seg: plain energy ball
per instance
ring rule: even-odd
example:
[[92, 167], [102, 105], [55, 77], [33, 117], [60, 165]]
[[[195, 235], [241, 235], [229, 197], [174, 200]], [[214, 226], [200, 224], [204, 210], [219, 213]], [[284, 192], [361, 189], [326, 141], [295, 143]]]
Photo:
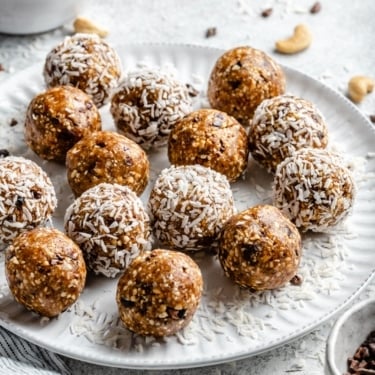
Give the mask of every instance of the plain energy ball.
[[122, 275], [118, 282], [116, 295], [116, 299], [121, 320], [128, 329], [140, 335], [160, 337], [169, 336], [186, 327], [192, 319], [200, 302], [203, 286], [202, 274], [198, 265], [187, 255], [177, 251], [156, 249], [148, 253], [144, 253], [135, 259]]
[[301, 149], [278, 165], [273, 182], [273, 203], [302, 231], [309, 231], [322, 232], [338, 224], [351, 213], [356, 193], [355, 183], [351, 173], [337, 153], [332, 153], [326, 150], [316, 149]]
[[221, 111], [210, 109], [200, 109], [185, 116], [183, 119], [176, 123], [170, 134], [168, 144], [168, 155], [170, 163], [174, 165], [188, 165], [199, 164], [212, 169], [225, 175], [231, 183], [241, 177], [246, 172], [249, 151], [247, 133], [241, 124], [234, 118]]
[[251, 155], [256, 161], [270, 172], [275, 172], [277, 165], [287, 157], [291, 156], [296, 150], [307, 147], [324, 149], [327, 145], [328, 141], [328, 133], [324, 117], [315, 105], [307, 100], [295, 96], [287, 95], [283, 95], [264, 100], [257, 108], [252, 119], [249, 131], [249, 144]]
[[144, 208], [142, 202], [135, 193], [124, 185], [102, 183], [87, 190], [68, 207], [64, 220], [66, 234], [79, 245], [84, 255], [88, 267], [96, 273], [109, 277], [114, 277], [121, 272], [142, 252], [150, 250], [152, 242], [150, 222], [149, 217]]
[[6, 276], [10, 290], [16, 300], [28, 309], [46, 317], [55, 317], [71, 306], [79, 297], [85, 285], [86, 275], [86, 268], [82, 253], [78, 246], [64, 234], [56, 229], [50, 228], [36, 228], [19, 235], [7, 249], [5, 256], [5, 264]]
[[45, 224], [49, 221], [57, 206], [57, 200], [54, 187], [48, 175], [34, 162], [23, 157], [9, 156], [4, 158], [0, 158], [0, 243], [9, 243], [18, 235], [23, 232]]
[[114, 132], [106, 131], [98, 131], [84, 137], [78, 142], [68, 151], [66, 159], [67, 174], [68, 182], [76, 198], [86, 190], [102, 182], [111, 183], [115, 183], [128, 186], [138, 195], [142, 194], [148, 184], [150, 167], [148, 158], [144, 150], [133, 141], [122, 135]]
[[241, 212], [231, 217], [224, 226], [219, 238], [218, 251], [220, 263], [226, 276], [241, 286], [254, 291], [268, 290], [282, 287], [296, 275], [300, 261], [302, 248], [300, 235], [295, 225], [280, 212], [276, 207], [269, 205], [257, 205]]
[[264, 52], [248, 46], [242, 46], [227, 51], [218, 58], [212, 70], [209, 78], [207, 95], [211, 107], [225, 112], [234, 117], [244, 126], [248, 126], [256, 108], [263, 100], [283, 94], [285, 90], [285, 77], [282, 68], [269, 56]]
[[40, 94], [33, 98], [29, 105], [26, 113], [25, 130], [25, 140], [29, 147], [39, 156], [44, 159], [60, 162], [64, 162], [68, 150], [78, 141], [84, 136], [94, 131], [101, 130], [101, 119], [99, 111], [89, 96], [79, 89], [71, 86], [60, 86], [49, 89], [45, 92]]
[[235, 210], [233, 195], [227, 178], [222, 174], [200, 165], [193, 165], [189, 166], [172, 166], [161, 171], [151, 191], [148, 205], [154, 230], [155, 237], [166, 247], [192, 251], [213, 248], [219, 231], [224, 224], [233, 214]]
[[192, 110], [192, 104], [187, 87], [176, 79], [172, 74], [156, 69], [146, 68], [128, 73], [112, 97], [111, 104], [111, 113], [114, 119], [118, 131], [133, 140], [145, 149], [155, 148], [163, 146], [167, 143], [169, 134], [175, 123], [181, 119]]
[[77, 87], [91, 96], [95, 104], [100, 107], [108, 101], [113, 91], [118, 85], [121, 75], [121, 65], [120, 60], [115, 50], [106, 42], [98, 36], [94, 34], [83, 34], [79, 33], [72, 36], [68, 36], [60, 43], [51, 50], [46, 57], [43, 74], [47, 87], [51, 87], [67, 85]]

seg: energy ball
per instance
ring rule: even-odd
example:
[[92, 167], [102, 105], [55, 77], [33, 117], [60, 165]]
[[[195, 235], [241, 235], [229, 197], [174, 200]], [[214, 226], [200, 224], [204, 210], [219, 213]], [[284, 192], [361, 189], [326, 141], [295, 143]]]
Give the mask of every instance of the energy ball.
[[273, 203], [302, 231], [308, 231], [323, 232], [341, 222], [351, 212], [355, 197], [356, 190], [354, 180], [349, 169], [345, 167], [342, 159], [337, 155], [326, 150], [316, 149], [301, 149], [278, 165], [273, 182]]
[[156, 249], [148, 253], [145, 253], [136, 258], [126, 270], [119, 280], [117, 287], [116, 299], [121, 320], [128, 329], [140, 335], [160, 337], [172, 335], [188, 325], [196, 311], [201, 299], [203, 284], [202, 274], [197, 264], [187, 255], [177, 251]]
[[310, 102], [306, 100], [295, 96], [287, 95], [284, 95], [264, 100], [257, 108], [252, 119], [249, 132], [249, 145], [252, 156], [256, 161], [270, 172], [275, 172], [277, 165], [287, 157], [291, 156], [295, 151], [305, 147], [318, 148], [326, 148], [328, 141], [328, 133], [325, 121], [320, 111]]
[[150, 194], [148, 205], [155, 236], [163, 245], [176, 249], [193, 251], [211, 248], [215, 246], [216, 237], [224, 224], [233, 214], [235, 210], [233, 197], [228, 180], [225, 176], [209, 168], [199, 165], [189, 166], [172, 166], [163, 170], [157, 178]]
[[9, 156], [4, 158], [0, 158], [0, 243], [9, 243], [18, 235], [23, 232], [44, 224], [49, 221], [57, 205], [57, 201], [54, 187], [48, 175], [34, 162], [23, 157]]
[[99, 107], [106, 103], [109, 99], [113, 91], [117, 86], [121, 76], [121, 63], [116, 51], [97, 35], [93, 34], [81, 34], [79, 33], [72, 36], [68, 36], [59, 44], [52, 49], [48, 54], [45, 61], [43, 74], [47, 87], [51, 87], [67, 85], [77, 87], [91, 96], [95, 104]]
[[99, 111], [89, 96], [79, 89], [69, 86], [58, 86], [50, 89], [34, 97], [27, 109], [25, 125], [25, 140], [29, 147], [39, 156], [44, 159], [60, 162], [64, 162], [68, 150], [79, 140], [84, 136], [94, 131], [101, 130], [101, 119]]
[[126, 186], [103, 183], [87, 190], [68, 207], [64, 220], [65, 231], [70, 238], [81, 247], [87, 266], [97, 274], [101, 274], [107, 277], [114, 277], [128, 266], [134, 258], [144, 251], [151, 250], [151, 230], [149, 218], [143, 206], [142, 202], [133, 191]]
[[192, 105], [187, 86], [181, 83], [172, 75], [157, 69], [143, 69], [129, 73], [121, 83], [112, 98], [111, 105], [111, 113], [114, 119], [117, 129], [123, 134], [138, 143], [142, 148], [146, 149], [163, 146], [167, 143], [169, 134], [175, 123], [181, 119], [192, 110]]
[[234, 117], [244, 126], [248, 126], [256, 108], [263, 100], [283, 94], [285, 90], [285, 78], [283, 70], [272, 58], [262, 51], [246, 46], [242, 46], [229, 50], [219, 57], [214, 66], [209, 78], [208, 87], [208, 98], [210, 105], [214, 108], [225, 112]]
[[131, 188], [137, 195], [141, 195], [148, 183], [149, 177], [149, 162], [146, 153], [141, 147], [131, 140], [126, 137], [114, 132], [104, 131], [99, 131], [86, 136], [79, 141], [68, 151], [66, 159], [67, 174], [68, 182], [75, 196], [77, 197], [90, 188], [103, 182], [125, 185]]
[[291, 280], [296, 275], [299, 265], [302, 251], [301, 238], [296, 226], [275, 207], [270, 205], [257, 205], [241, 212], [229, 219], [223, 228], [219, 238], [218, 253], [220, 262], [226, 276], [242, 287], [255, 291], [269, 290], [281, 287]]
[[171, 164], [178, 165], [188, 165], [199, 164], [210, 168], [225, 175], [231, 183], [236, 180], [246, 171], [249, 151], [248, 146], [248, 140], [246, 131], [240, 123], [234, 118], [221, 111], [210, 109], [200, 109], [189, 114], [176, 123], [170, 134], [168, 144], [168, 156]]
[[6, 276], [10, 290], [16, 300], [28, 309], [48, 318], [55, 317], [64, 311], [76, 301], [84, 288], [86, 277], [86, 268], [82, 253], [78, 246], [64, 234], [54, 228], [36, 228], [30, 231], [20, 234], [6, 250], [5, 263]]

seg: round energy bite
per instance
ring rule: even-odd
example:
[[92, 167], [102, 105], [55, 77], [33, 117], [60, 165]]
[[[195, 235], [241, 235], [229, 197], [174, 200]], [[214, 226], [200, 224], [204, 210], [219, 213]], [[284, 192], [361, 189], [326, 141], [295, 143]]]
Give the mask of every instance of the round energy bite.
[[137, 257], [120, 278], [117, 286], [116, 299], [121, 320], [128, 329], [140, 335], [149, 335], [157, 337], [169, 336], [187, 326], [191, 320], [200, 302], [203, 285], [202, 275], [199, 266], [187, 255], [180, 252], [169, 250], [156, 249]]
[[300, 235], [295, 225], [282, 214], [276, 207], [269, 205], [257, 205], [241, 212], [229, 219], [224, 226], [220, 235], [218, 247], [219, 260], [227, 277], [228, 277], [241, 286], [256, 291], [268, 290], [278, 288], [290, 281], [296, 274], [300, 261], [302, 248]]
[[126, 186], [115, 184], [102, 183], [87, 190], [68, 207], [64, 220], [66, 234], [79, 245], [84, 255], [88, 267], [96, 273], [109, 277], [114, 277], [128, 266], [134, 258], [144, 251], [151, 249], [151, 229], [148, 215], [145, 211], [142, 202], [133, 191]]
[[121, 74], [121, 63], [116, 51], [97, 35], [93, 34], [78, 34], [67, 37], [50, 51], [46, 57], [43, 74], [47, 87], [52, 87], [66, 85], [77, 87], [91, 96], [95, 104], [99, 107], [107, 102], [112, 93], [113, 89], [117, 87]]
[[78, 298], [84, 287], [86, 278], [86, 266], [80, 249], [72, 240], [58, 230], [51, 228], [36, 228], [30, 231], [20, 234], [6, 250], [5, 261], [6, 276], [10, 290], [17, 301], [30, 310], [47, 317], [55, 317], [72, 305]]
[[285, 78], [283, 70], [272, 58], [262, 51], [253, 48], [248, 46], [242, 46], [227, 51], [218, 58], [211, 72], [208, 84], [208, 99], [212, 107], [225, 112], [234, 117], [243, 125], [247, 126], [252, 118], [255, 110], [262, 101], [269, 98], [283, 94], [285, 90]]
[[221, 111], [210, 109], [200, 109], [189, 114], [176, 123], [170, 134], [168, 144], [168, 156], [171, 164], [178, 165], [186, 165], [199, 164], [211, 168], [216, 171], [225, 175], [231, 182], [236, 180], [245, 172], [247, 165], [249, 151], [248, 146], [247, 133], [241, 124], [234, 118]]
[[21, 157], [9, 156], [4, 158], [0, 158], [0, 243], [10, 243], [18, 234], [44, 224], [49, 221], [57, 205], [57, 200], [53, 184], [48, 176], [37, 164], [32, 161]]
[[273, 202], [300, 230], [305, 231], [309, 230], [317, 232], [324, 231], [336, 225], [350, 214], [354, 201], [356, 190], [354, 180], [349, 169], [345, 167], [341, 158], [337, 155], [326, 150], [308, 148], [297, 151], [278, 165], [273, 182]]
[[102, 182], [112, 183], [116, 183], [130, 187], [137, 195], [141, 195], [147, 185], [149, 178], [149, 162], [146, 153], [141, 147], [131, 140], [115, 132], [103, 131], [99, 131], [86, 136], [74, 145], [67, 153], [66, 162], [68, 183], [76, 197], [80, 195], [88, 189]]
[[94, 131], [101, 130], [101, 119], [99, 111], [89, 96], [79, 89], [69, 86], [59, 86], [48, 90], [40, 94], [33, 98], [29, 105], [26, 113], [25, 130], [25, 140], [29, 147], [39, 156], [44, 159], [60, 162], [64, 162], [68, 150], [79, 140], [84, 136]]
[[249, 134], [249, 144], [251, 153], [253, 158], [270, 172], [275, 172], [277, 165], [287, 157], [290, 156], [297, 150], [308, 147], [315, 148], [326, 148], [328, 141], [328, 133], [325, 121], [320, 111], [316, 108], [314, 104], [304, 99], [295, 96], [287, 95], [284, 95], [264, 100], [257, 108], [252, 119]]
[[170, 74], [159, 70], [145, 69], [130, 72], [120, 84], [111, 101], [111, 113], [114, 119], [117, 129], [126, 136], [138, 143], [142, 148], [146, 149], [163, 146], [167, 143], [169, 134], [175, 123], [192, 110], [191, 101], [187, 87]]
[[235, 210], [233, 197], [228, 180], [225, 176], [209, 168], [199, 165], [189, 166], [172, 166], [163, 170], [157, 178], [150, 194], [148, 205], [154, 230], [154, 235], [163, 245], [173, 248], [192, 251], [210, 248], [214, 246], [217, 235], [228, 218], [232, 216]]

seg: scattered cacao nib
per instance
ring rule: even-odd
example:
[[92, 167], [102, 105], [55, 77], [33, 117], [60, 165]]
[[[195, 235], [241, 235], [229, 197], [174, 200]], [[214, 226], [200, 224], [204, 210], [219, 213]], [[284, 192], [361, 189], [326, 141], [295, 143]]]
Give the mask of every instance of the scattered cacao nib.
[[298, 286], [302, 285], [303, 281], [303, 280], [302, 276], [301, 276], [297, 274], [290, 280], [290, 282], [291, 284], [297, 286]]
[[347, 372], [345, 375], [355, 374], [356, 375], [366, 375], [375, 374], [375, 353], [374, 349], [375, 341], [375, 331], [372, 331], [367, 337], [365, 341], [360, 345], [354, 354], [353, 357], [349, 357], [347, 361]]
[[310, 9], [310, 12], [311, 14], [315, 14], [320, 12], [322, 7], [320, 2], [315, 2]]
[[9, 125], [12, 127], [18, 124], [18, 121], [14, 118], [13, 117], [10, 121]]
[[266, 8], [268, 9], [264, 9], [261, 13], [261, 16], [265, 18], [269, 17], [272, 13], [273, 12], [273, 8]]
[[5, 149], [0, 149], [0, 158], [4, 158], [10, 155], [9, 151]]
[[200, 91], [196, 89], [192, 84], [188, 83], [185, 85], [188, 91], [188, 95], [191, 97], [195, 97], [198, 96], [199, 92]]
[[207, 29], [206, 32], [205, 37], [208, 38], [215, 36], [217, 33], [217, 28], [215, 27], [211, 27]]
[[375, 123], [375, 114], [371, 115], [369, 115], [369, 118], [372, 123]]

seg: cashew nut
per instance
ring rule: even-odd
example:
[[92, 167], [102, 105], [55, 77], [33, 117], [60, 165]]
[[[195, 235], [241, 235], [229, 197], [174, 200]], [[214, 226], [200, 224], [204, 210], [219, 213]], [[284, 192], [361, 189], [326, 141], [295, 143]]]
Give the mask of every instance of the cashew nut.
[[90, 20], [86, 18], [82, 17], [77, 17], [74, 22], [73, 25], [75, 34], [76, 33], [93, 33], [103, 38], [107, 36], [108, 35], [108, 31], [103, 28], [102, 27], [95, 24]]
[[287, 39], [277, 41], [275, 45], [276, 51], [286, 54], [292, 54], [297, 53], [307, 48], [311, 43], [312, 39], [312, 35], [308, 27], [303, 24], [298, 24], [294, 29], [294, 34]]
[[348, 87], [348, 95], [349, 97], [353, 102], [358, 103], [362, 101], [367, 94], [373, 91], [375, 84], [375, 80], [372, 78], [365, 76], [354, 76], [349, 80]]

